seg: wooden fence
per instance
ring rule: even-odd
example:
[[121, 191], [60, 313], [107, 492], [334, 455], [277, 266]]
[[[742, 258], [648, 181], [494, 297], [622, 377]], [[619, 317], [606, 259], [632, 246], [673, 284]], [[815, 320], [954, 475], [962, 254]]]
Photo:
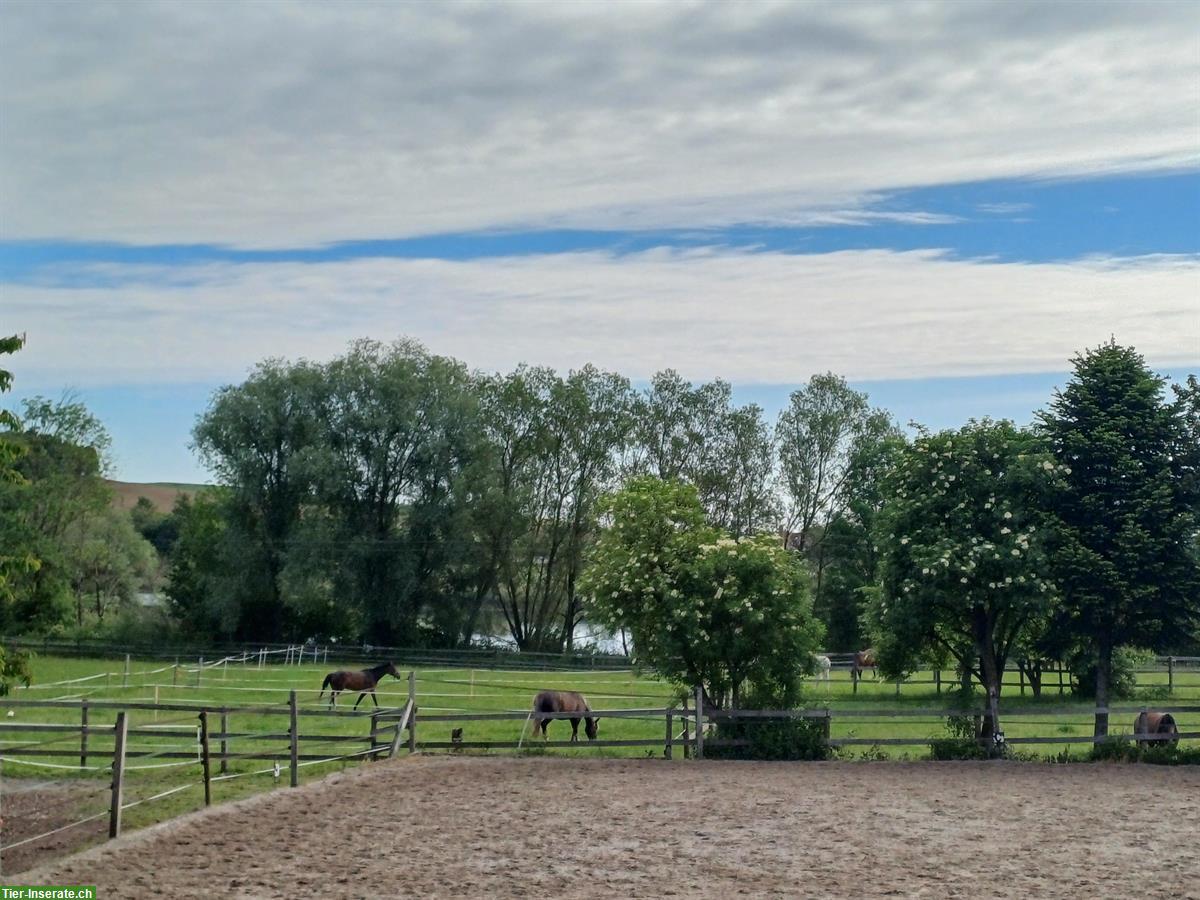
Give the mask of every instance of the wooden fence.
[[[531, 740], [528, 726], [543, 719], [570, 718], [567, 714], [526, 711], [425, 713], [419, 711], [414, 674], [410, 672], [405, 706], [356, 711], [300, 707], [293, 689], [286, 704], [266, 706], [222, 706], [182, 703], [138, 703], [119, 701], [51, 701], [4, 699], [4, 706], [19, 710], [78, 710], [79, 723], [0, 721], [0, 760], [111, 776], [108, 811], [2, 847], [2, 851], [108, 815], [110, 838], [120, 834], [122, 811], [203, 785], [205, 804], [211, 804], [213, 782], [272, 772], [278, 780], [286, 763], [290, 785], [298, 786], [301, 767], [350, 759], [393, 757], [401, 751], [512, 750], [522, 748], [660, 748], [668, 760], [678, 747], [686, 757], [704, 758], [706, 748], [746, 746], [748, 739], [712, 736], [710, 728], [721, 723], [797, 719], [819, 720], [825, 745], [832, 748], [856, 746], [929, 746], [934, 737], [833, 737], [832, 728], [835, 718], [887, 721], [982, 716], [983, 710], [822, 708], [793, 710], [704, 710], [698, 689], [692, 703], [681, 706], [599, 710], [587, 714], [596, 719], [661, 719], [661, 737], [607, 739], [591, 741]], [[524, 722], [517, 740], [422, 740], [420, 728], [426, 725], [488, 721]], [[128, 771], [169, 767], [199, 765], [199, 777], [189, 776], [185, 783], [133, 802], [123, 796]], [[1106, 709], [1045, 707], [1000, 709], [1001, 722], [1024, 718], [1084, 717], [1100, 713], [1137, 715], [1144, 706], [1113, 706]], [[1058, 733], [1051, 736], [1017, 736], [1006, 738], [1009, 745], [1088, 744], [1106, 739]], [[229, 728], [234, 716], [286, 717], [287, 727], [254, 732]], [[306, 731], [302, 723], [322, 718], [354, 725], [354, 733]], [[1200, 731], [1185, 731], [1177, 735], [1126, 735], [1150, 742], [1200, 739]], [[230, 762], [260, 760], [272, 766], [252, 772], [230, 772]], [[168, 716], [167, 722], [130, 723], [134, 713]], [[91, 718], [97, 711], [116, 712], [114, 725], [95, 724]], [[1200, 706], [1155, 707], [1174, 714], [1200, 714]], [[314, 752], [317, 744], [335, 745], [336, 751]], [[145, 741], [184, 741], [165, 748]], [[69, 749], [46, 746], [70, 740]]]

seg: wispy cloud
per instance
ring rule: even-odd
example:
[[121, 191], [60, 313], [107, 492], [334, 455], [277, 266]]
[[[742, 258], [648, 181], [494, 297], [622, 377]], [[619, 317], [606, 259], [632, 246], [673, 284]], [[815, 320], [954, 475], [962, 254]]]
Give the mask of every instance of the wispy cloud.
[[104, 266], [100, 286], [84, 286], [94, 272], [62, 270], [38, 284], [9, 285], [5, 291], [6, 318], [22, 322], [30, 343], [14, 361], [22, 383], [160, 383], [240, 378], [249, 365], [269, 355], [322, 358], [338, 353], [351, 338], [411, 335], [478, 368], [507, 368], [525, 360], [566, 369], [590, 361], [639, 378], [670, 365], [697, 379], [720, 376], [739, 382], [794, 383], [829, 368], [856, 380], [1062, 370], [1073, 352], [1115, 336], [1138, 347], [1156, 365], [1190, 365], [1200, 359], [1200, 311], [1194, 301], [1200, 261], [1196, 256], [1096, 257], [1070, 263], [1003, 263], [954, 259], [940, 252], [848, 251], [800, 256], [719, 248], [661, 249], [627, 255], [595, 252], [453, 261], [428, 259], [366, 259], [320, 263], [209, 264], [183, 267]]
[[283, 246], [509, 227], [657, 228], [804, 222], [866, 194], [907, 186], [1005, 177], [1067, 175], [1196, 164], [1195, 86], [1200, 75], [1200, 3], [952, 3], [754, 4], [647, 2], [620, 8], [608, 3], [371, 4], [134, 2], [71, 4], [15, 2], [0, 4], [0, 173], [2, 237]]
[[1025, 202], [1001, 202], [999, 203], [987, 203], [977, 204], [976, 209], [980, 212], [998, 215], [1008, 215], [1028, 211], [1033, 208], [1033, 204]]

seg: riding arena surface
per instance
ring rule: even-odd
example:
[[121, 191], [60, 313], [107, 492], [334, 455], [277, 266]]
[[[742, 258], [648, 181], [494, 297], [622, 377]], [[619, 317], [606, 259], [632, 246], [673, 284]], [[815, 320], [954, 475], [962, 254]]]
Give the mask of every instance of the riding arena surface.
[[97, 885], [103, 898], [194, 897], [289, 898], [460, 897], [932, 897], [1061, 897], [1200, 898], [1200, 771], [1192, 767], [1092, 764], [873, 762], [790, 763], [420, 756], [361, 766], [296, 789], [283, 789], [164, 823], [21, 875], [22, 883]]

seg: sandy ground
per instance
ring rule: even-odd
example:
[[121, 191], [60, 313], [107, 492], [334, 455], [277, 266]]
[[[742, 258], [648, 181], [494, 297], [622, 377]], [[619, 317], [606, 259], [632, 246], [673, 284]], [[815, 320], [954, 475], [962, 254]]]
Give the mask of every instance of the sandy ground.
[[973, 897], [1200, 897], [1200, 770], [1186, 767], [1004, 763], [764, 763], [420, 757], [370, 765], [295, 790], [287, 789], [183, 818], [21, 875], [22, 883], [98, 883], [101, 897], [373, 898], [378, 897]]
[[[28, 837], [48, 832], [92, 814], [103, 812], [109, 807], [109, 786], [96, 781], [71, 779], [52, 780], [6, 777], [0, 778], [0, 846], [7, 846]], [[104, 837], [109, 829], [106, 817], [79, 826], [67, 829], [40, 840], [5, 851], [1, 861], [4, 873], [19, 872], [43, 861], [61, 858]]]

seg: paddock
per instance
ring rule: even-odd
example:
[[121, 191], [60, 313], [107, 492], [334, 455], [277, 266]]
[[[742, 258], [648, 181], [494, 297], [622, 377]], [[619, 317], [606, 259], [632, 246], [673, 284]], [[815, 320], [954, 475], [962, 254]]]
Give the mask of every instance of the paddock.
[[1195, 851], [1195, 823], [1200, 820], [1200, 772], [1192, 767], [915, 762], [743, 763], [695, 761], [680, 766], [658, 760], [415, 756], [343, 771], [294, 790], [281, 790], [176, 819], [21, 875], [21, 883], [94, 884], [105, 898], [224, 896], [250, 898], [321, 897], [706, 897], [732, 895], [771, 897], [1003, 897], [1119, 896], [1200, 898], [1200, 858]]

